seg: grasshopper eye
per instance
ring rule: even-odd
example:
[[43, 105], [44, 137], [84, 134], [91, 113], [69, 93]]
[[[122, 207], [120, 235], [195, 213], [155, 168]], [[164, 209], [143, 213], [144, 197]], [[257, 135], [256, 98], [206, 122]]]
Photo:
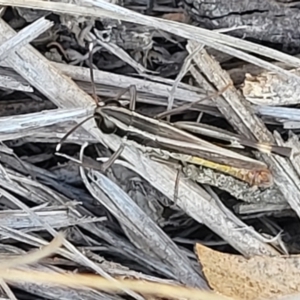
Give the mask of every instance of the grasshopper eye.
[[117, 128], [115, 124], [106, 118], [104, 117], [100, 114], [96, 112], [94, 116], [95, 116], [95, 121], [98, 128], [105, 134], [112, 134], [116, 132]]

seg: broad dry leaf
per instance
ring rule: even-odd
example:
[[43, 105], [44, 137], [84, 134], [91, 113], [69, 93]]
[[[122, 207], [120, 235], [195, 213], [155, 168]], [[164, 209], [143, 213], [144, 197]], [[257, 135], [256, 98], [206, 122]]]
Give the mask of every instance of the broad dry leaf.
[[262, 299], [272, 299], [300, 292], [300, 255], [282, 256], [271, 257], [267, 256], [258, 256], [247, 259], [240, 255], [225, 254], [217, 251], [212, 250], [197, 243], [195, 249], [199, 260], [203, 267], [203, 271], [210, 285], [213, 290], [220, 293], [225, 296], [237, 299], [253, 300]]

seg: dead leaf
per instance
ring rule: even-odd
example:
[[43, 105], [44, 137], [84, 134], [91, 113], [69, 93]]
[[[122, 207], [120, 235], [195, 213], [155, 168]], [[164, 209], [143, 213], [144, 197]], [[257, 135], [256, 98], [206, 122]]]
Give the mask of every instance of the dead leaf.
[[240, 255], [227, 254], [212, 250], [200, 244], [196, 244], [195, 250], [199, 260], [202, 265], [204, 274], [213, 290], [220, 293], [225, 296], [245, 300], [272, 299], [300, 292], [300, 255], [282, 256], [271, 257], [267, 256], [258, 256], [247, 259]]
[[166, 13], [161, 16], [161, 18], [168, 20], [175, 21], [183, 23], [188, 23], [190, 20], [187, 14], [183, 13]]

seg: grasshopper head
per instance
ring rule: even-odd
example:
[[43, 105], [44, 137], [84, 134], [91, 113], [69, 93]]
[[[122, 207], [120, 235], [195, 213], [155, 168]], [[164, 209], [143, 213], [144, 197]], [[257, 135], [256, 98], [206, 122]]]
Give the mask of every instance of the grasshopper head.
[[104, 107], [109, 106], [120, 106], [120, 103], [117, 101], [109, 101], [101, 106], [99, 105], [95, 110], [94, 115], [96, 124], [99, 129], [105, 134], [112, 134], [116, 132], [117, 128], [117, 127], [113, 122], [108, 119], [103, 110]]

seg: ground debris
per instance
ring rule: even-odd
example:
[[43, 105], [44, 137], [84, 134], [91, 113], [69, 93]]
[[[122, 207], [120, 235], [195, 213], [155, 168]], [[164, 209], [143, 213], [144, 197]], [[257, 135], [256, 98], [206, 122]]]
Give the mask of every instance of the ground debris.
[[[216, 3], [214, 8], [199, 1], [180, 3], [168, 0], [146, 1], [128, 0], [116, 3], [93, 1], [41, 1], [1, 0], [0, 34], [0, 258], [4, 260], [46, 245], [61, 230], [67, 242], [55, 255], [19, 269], [48, 272], [94, 273], [106, 278], [123, 278], [186, 286], [222, 292], [217, 283], [207, 276], [207, 262], [202, 262], [201, 247], [194, 254], [193, 247], [196, 243], [238, 256], [281, 259], [282, 254], [299, 254], [298, 219], [300, 215], [299, 124], [297, 90], [300, 81], [298, 71], [300, 59], [286, 50], [289, 45], [295, 53], [299, 44], [296, 35], [284, 40], [284, 18], [293, 15], [299, 7], [268, 0], [267, 7], [253, 0], [236, 25], [236, 13], [230, 14], [233, 7], [249, 5], [249, 1]], [[123, 137], [127, 129], [139, 125], [131, 121], [127, 128], [107, 134], [90, 119], [69, 136], [58, 151], [57, 145], [72, 127], [94, 112], [95, 104], [90, 68], [94, 70], [95, 92], [101, 101], [118, 100], [120, 105], [128, 106], [134, 97], [130, 92], [119, 94], [130, 86], [136, 87], [135, 112], [151, 117], [176, 109], [174, 116], [164, 118], [177, 130], [180, 122], [203, 124], [202, 133], [190, 131], [190, 134], [224, 148], [222, 162], [226, 161], [232, 152], [251, 163], [266, 167], [272, 177], [271, 186], [259, 187], [216, 169], [190, 163], [197, 153], [207, 154], [208, 150], [195, 153], [174, 144], [185, 153], [171, 153], [161, 148], [157, 137], [155, 146], [143, 137], [140, 142], [149, 153]], [[93, 288], [79, 289], [23, 282], [10, 282], [9, 287], [2, 285], [4, 298], [14, 293], [21, 299], [36, 297], [51, 299], [124, 299], [129, 295], [137, 300], [151, 298], [125, 288], [122, 293], [101, 292]], [[282, 149], [291, 149], [291, 154], [283, 156], [251, 147], [258, 141]], [[269, 22], [279, 8], [283, 16], [268, 32], [261, 18], [265, 16]], [[107, 170], [100, 169], [119, 147], [125, 145], [123, 152]], [[282, 53], [262, 45], [265, 41], [280, 44]], [[214, 126], [219, 137], [205, 135], [205, 126]], [[167, 135], [160, 127], [159, 134], [165, 138], [178, 138]], [[203, 22], [194, 27], [193, 21], [200, 18]], [[210, 29], [222, 29], [223, 34]], [[232, 142], [224, 140], [226, 134]], [[255, 31], [250, 25], [256, 22]], [[248, 40], [256, 38], [257, 44]]]

